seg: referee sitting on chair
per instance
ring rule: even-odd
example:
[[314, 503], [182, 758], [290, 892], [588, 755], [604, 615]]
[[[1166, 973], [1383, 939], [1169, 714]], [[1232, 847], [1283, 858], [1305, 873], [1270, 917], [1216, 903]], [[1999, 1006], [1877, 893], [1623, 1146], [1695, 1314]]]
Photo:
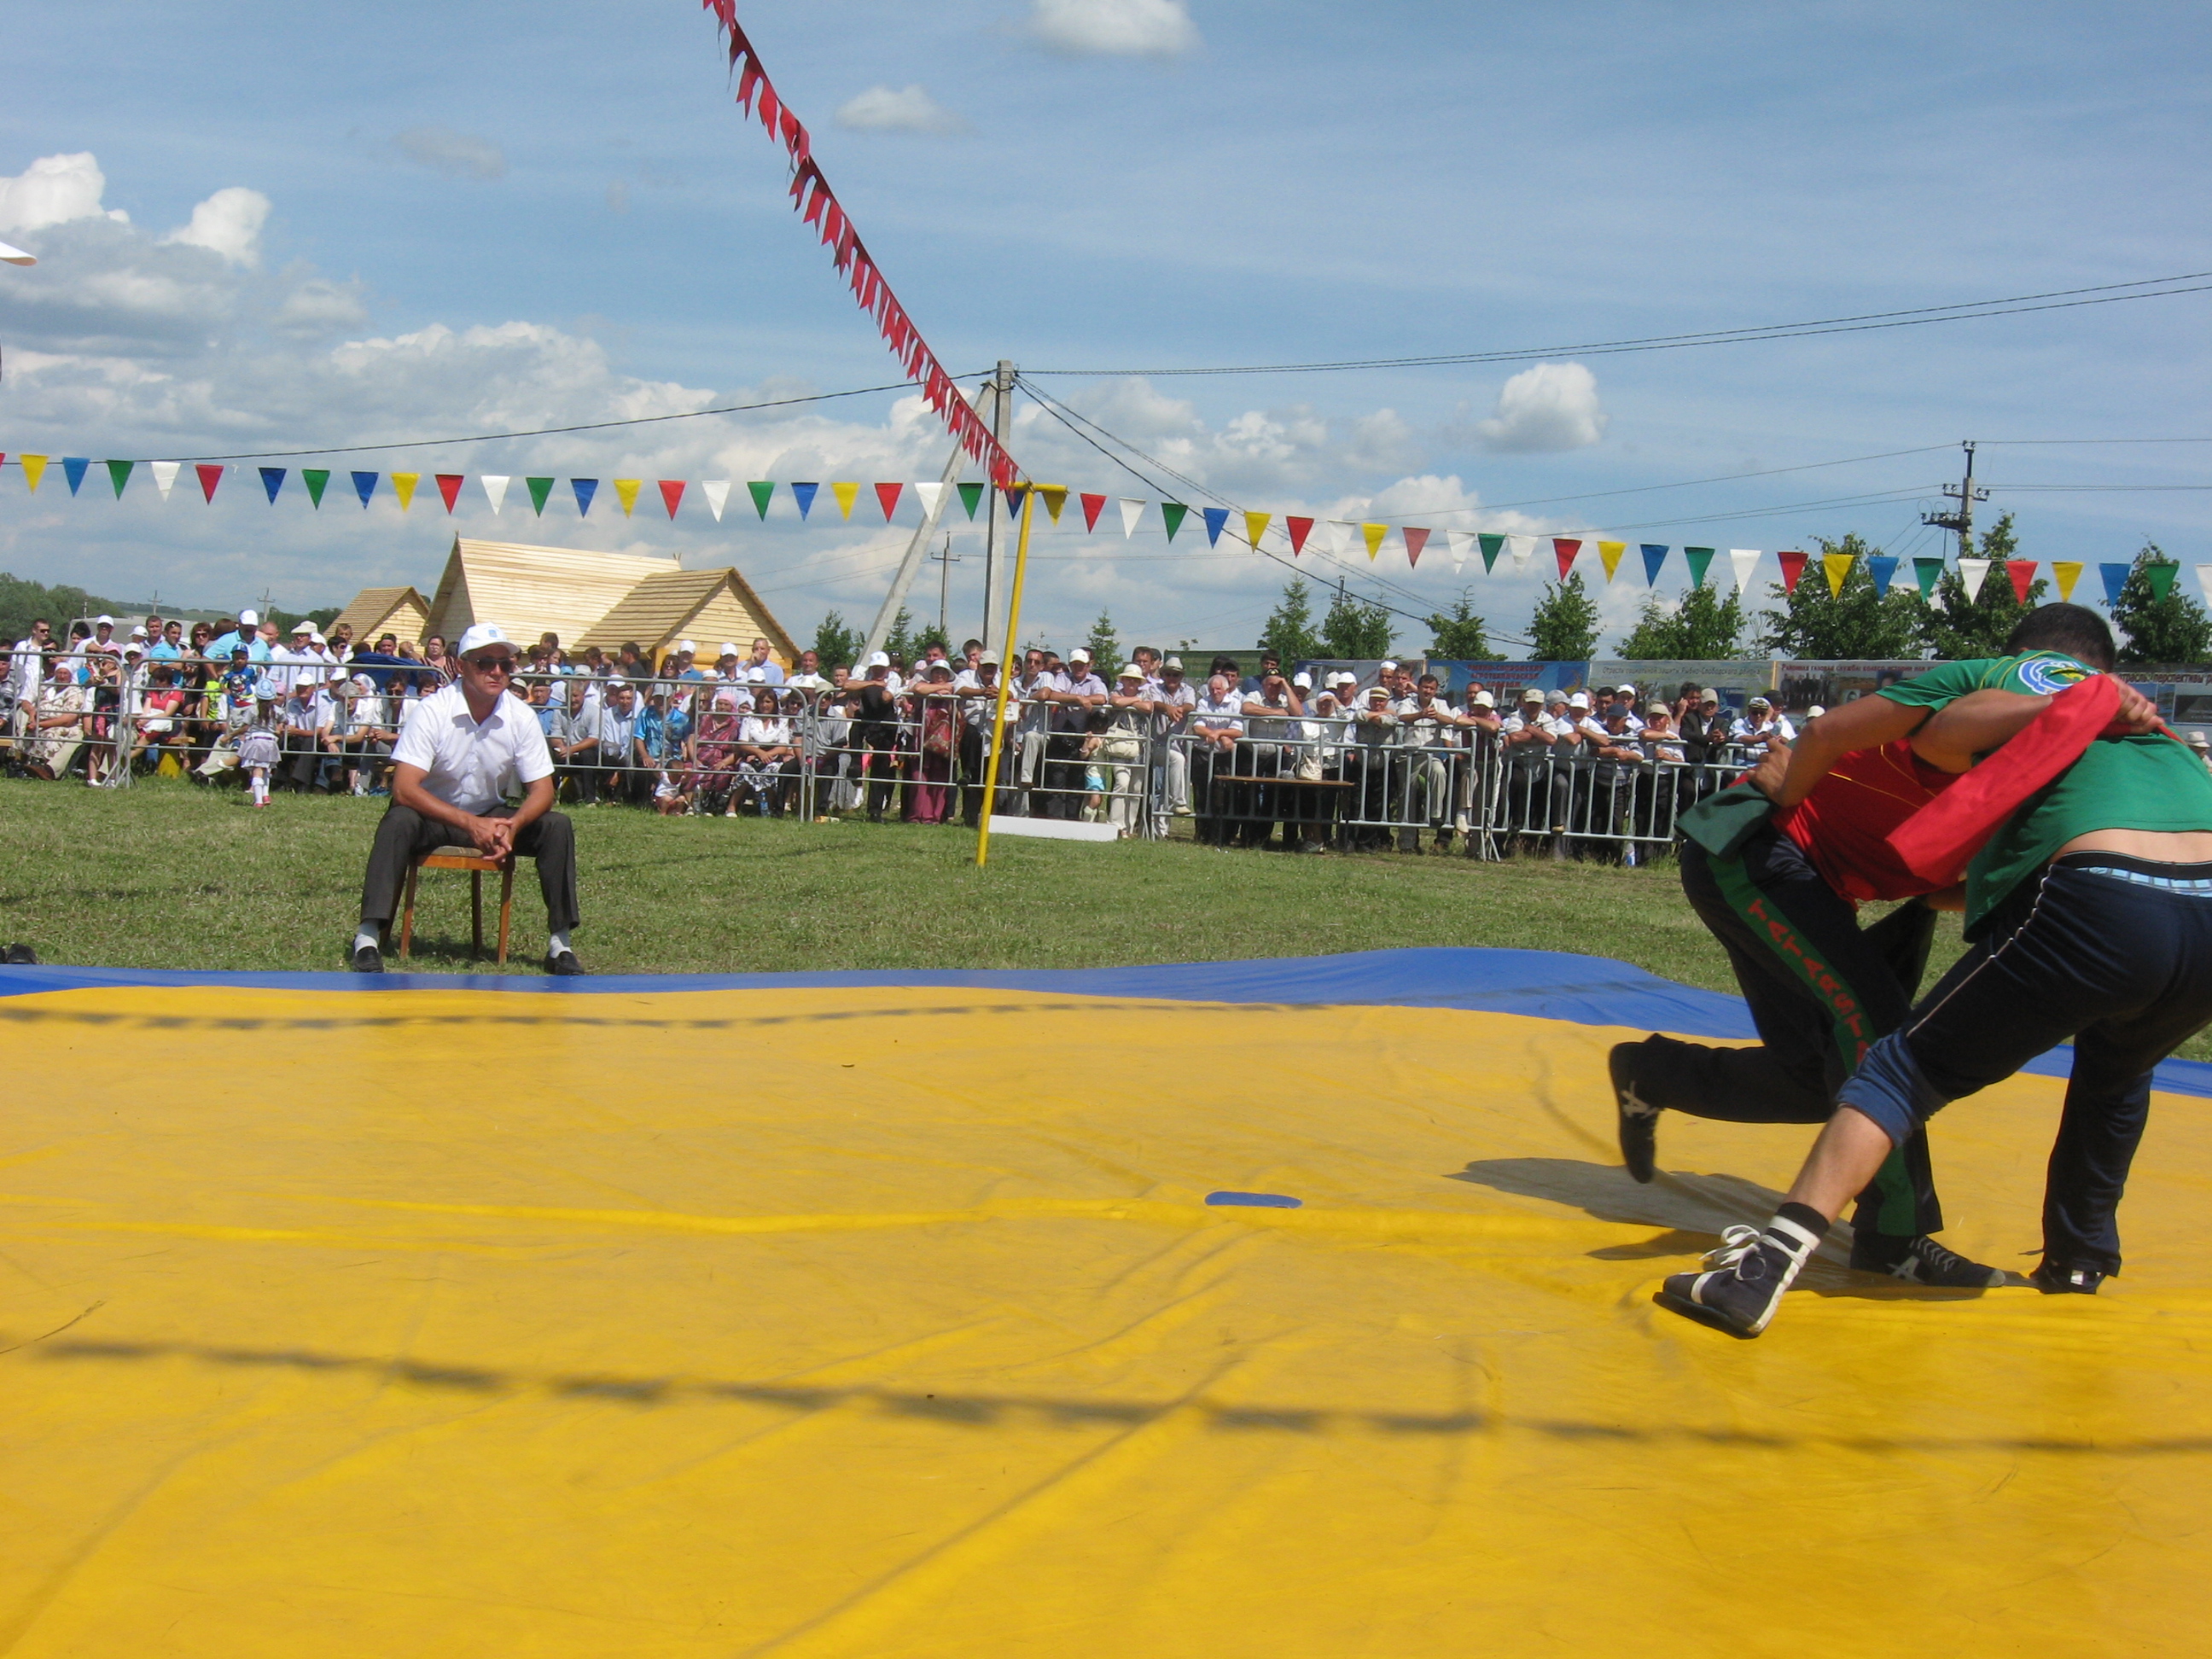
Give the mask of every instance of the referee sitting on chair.
[[[517, 660], [514, 648], [497, 625], [480, 623], [466, 629], [458, 644], [459, 678], [419, 702], [406, 719], [392, 755], [391, 804], [380, 823], [365, 878], [360, 925], [349, 954], [355, 972], [382, 972], [380, 945], [414, 859], [443, 847], [471, 848], [487, 859], [516, 855], [535, 859], [549, 918], [548, 971], [562, 977], [583, 973], [568, 937], [579, 920], [574, 832], [568, 818], [550, 810], [555, 797], [554, 765], [540, 723], [525, 703], [507, 697]], [[520, 787], [523, 798], [519, 806], [507, 805], [508, 793]]]

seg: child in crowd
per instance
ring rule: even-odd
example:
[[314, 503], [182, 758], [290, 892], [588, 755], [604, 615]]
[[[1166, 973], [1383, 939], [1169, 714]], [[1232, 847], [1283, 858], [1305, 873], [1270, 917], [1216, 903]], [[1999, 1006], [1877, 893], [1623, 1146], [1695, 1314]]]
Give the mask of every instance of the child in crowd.
[[236, 745], [237, 764], [246, 774], [251, 805], [260, 808], [270, 805], [269, 776], [278, 763], [281, 756], [280, 722], [272, 687], [260, 686], [254, 690], [251, 716], [244, 730], [238, 735]]

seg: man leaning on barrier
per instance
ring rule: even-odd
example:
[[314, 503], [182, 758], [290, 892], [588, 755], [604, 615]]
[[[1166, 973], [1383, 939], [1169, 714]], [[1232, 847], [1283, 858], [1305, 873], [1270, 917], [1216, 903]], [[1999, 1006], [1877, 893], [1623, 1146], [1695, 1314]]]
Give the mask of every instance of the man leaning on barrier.
[[[519, 856], [534, 859], [549, 918], [548, 970], [568, 977], [583, 973], [568, 937], [579, 921], [574, 833], [568, 818], [552, 811], [554, 765], [543, 730], [526, 704], [507, 696], [517, 654], [498, 626], [478, 623], [463, 633], [457, 649], [459, 678], [421, 699], [402, 731], [392, 753], [392, 801], [379, 825], [364, 883], [360, 925], [349, 951], [350, 966], [357, 972], [382, 972], [380, 946], [411, 865], [417, 857], [444, 847], [472, 848], [484, 857]], [[523, 799], [511, 805], [507, 797], [519, 787]]]

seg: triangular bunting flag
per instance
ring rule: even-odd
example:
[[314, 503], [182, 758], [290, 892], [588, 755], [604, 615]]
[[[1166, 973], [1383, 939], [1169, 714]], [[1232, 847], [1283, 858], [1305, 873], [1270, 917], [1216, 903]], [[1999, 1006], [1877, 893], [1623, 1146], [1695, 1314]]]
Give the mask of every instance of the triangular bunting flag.
[[303, 483], [310, 496], [313, 507], [318, 511], [331, 473], [329, 469], [310, 468], [301, 471]]
[[1401, 535], [1411, 567], [1417, 568], [1419, 559], [1431, 533], [1428, 528], [1412, 526], [1402, 526]]
[[1944, 562], [1939, 557], [1917, 557], [1913, 561], [1915, 580], [1923, 602], [1929, 602], [1943, 569]]
[[1685, 560], [1692, 575], [1693, 588], [1703, 588], [1711, 562], [1717, 550], [1710, 547], [1685, 546], [1684, 551]]
[[1221, 507], [1204, 507], [1201, 511], [1210, 545], [1218, 545], [1218, 537], [1225, 525], [1229, 509]]
[[1851, 568], [1856, 556], [1848, 553], [1826, 553], [1822, 556], [1822, 565], [1832, 598], [1839, 599], [1841, 588]]
[[708, 479], [702, 481], [702, 489], [715, 522], [720, 522], [726, 503], [732, 481], [726, 479]]
[[1808, 560], [1808, 555], [1802, 550], [1781, 550], [1775, 555], [1781, 568], [1783, 585], [1786, 594], [1794, 595], [1795, 588], [1801, 579]]
[[672, 520], [676, 518], [686, 489], [686, 480], [658, 480], [658, 488], [668, 516]]
[[1462, 572], [1466, 560], [1475, 542], [1474, 532], [1447, 530], [1446, 534], [1447, 544], [1455, 575]]
[[89, 458], [71, 458], [64, 457], [63, 465], [70, 493], [73, 496], [77, 494], [90, 465]]
[[1185, 519], [1189, 509], [1186, 504], [1172, 501], [1163, 501], [1160, 506], [1167, 541], [1171, 544]]
[[1382, 544], [1388, 533], [1388, 526], [1374, 522], [1362, 522], [1358, 528], [1365, 544], [1368, 556], [1371, 562], [1376, 559]]
[[1569, 573], [1580, 550], [1583, 543], [1577, 539], [1554, 537], [1553, 543], [1559, 577], [1563, 580]]
[[1261, 540], [1264, 535], [1272, 519], [1271, 513], [1248, 511], [1243, 514], [1247, 532], [1248, 543], [1255, 552], [1258, 551]]
[[119, 500], [135, 466], [133, 461], [108, 459], [105, 464], [109, 473], [115, 496]]
[[1669, 549], [1667, 544], [1640, 544], [1640, 551], [1647, 577], [1647, 586], [1655, 586], [1657, 575], [1663, 564]]
[[773, 481], [752, 481], [748, 483], [748, 491], [756, 507], [758, 518], [764, 522], [776, 486]]
[[1960, 557], [1957, 562], [1957, 568], [1970, 605], [1977, 600], [1986, 578], [1991, 562], [1985, 558]]
[[1066, 486], [1038, 486], [1038, 492], [1045, 505], [1052, 522], [1057, 524], [1069, 492]]
[[196, 464], [195, 471], [204, 493], [204, 499], [210, 505], [216, 489], [223, 476], [224, 467], [218, 464]]
[[1613, 580], [1618, 568], [1626, 550], [1626, 543], [1601, 541], [1598, 544], [1601, 559], [1608, 585]]
[[393, 489], [404, 512], [410, 510], [412, 496], [419, 483], [419, 472], [395, 472], [391, 475]]
[[358, 498], [365, 510], [368, 507], [380, 475], [375, 471], [352, 471], [350, 477]]
[[556, 479], [550, 477], [534, 477], [526, 476], [526, 492], [532, 505], [534, 515], [541, 517]]
[[1001, 494], [1006, 503], [1010, 520], [1018, 521], [1022, 514], [1024, 501], [1027, 493], [1026, 486], [1001, 486]]
[[2178, 563], [2170, 562], [2154, 562], [2144, 565], [2144, 573], [2152, 590], [2154, 602], [2164, 603], [2171, 593], [2179, 567]]
[[[2200, 563], [2197, 566], [2199, 574], [2200, 587], [2208, 596], [2212, 596], [2212, 563]], [[2069, 592], [2071, 584], [2070, 580], [2062, 577], [2062, 584]], [[2059, 569], [2063, 568], [2054, 564], [2054, 569]], [[2075, 574], [2079, 575], [2078, 567]]]
[[1341, 558], [1348, 550], [1354, 528], [1350, 521], [1328, 520], [1323, 526], [1328, 554], [1334, 558]]
[[1747, 593], [1751, 578], [1756, 568], [1760, 555], [1760, 550], [1731, 549], [1730, 553], [1731, 562], [1736, 575], [1739, 594]]
[[1143, 514], [1146, 503], [1142, 499], [1121, 498], [1118, 501], [1119, 511], [1126, 540], [1132, 536]]
[[434, 477], [449, 515], [453, 514], [459, 495], [465, 480], [465, 475], [438, 473]]
[[1079, 497], [1087, 532], [1095, 532], [1096, 525], [1108, 499], [1104, 495], [1085, 492]]
[[1506, 538], [1502, 533], [1479, 532], [1478, 538], [1486, 573], [1493, 571], [1497, 557], [1505, 545]]
[[268, 499], [272, 505], [276, 501], [287, 475], [287, 468], [263, 466], [258, 470]]
[[1537, 538], [1532, 535], [1510, 535], [1505, 538], [1516, 572], [1524, 570], [1532, 558], [1536, 548]]
[[2099, 567], [2106, 597], [2106, 601], [2108, 607], [2118, 604], [2124, 591], [2130, 568], [2129, 564], [2123, 562], [2102, 562]]
[[874, 489], [886, 524], [892, 520], [904, 488], [902, 482], [875, 483]]
[[986, 486], [981, 481], [959, 482], [957, 489], [969, 519], [971, 522], [975, 518]]
[[21, 454], [18, 459], [24, 473], [29, 491], [34, 494], [39, 488], [48, 459], [46, 455]]
[[2028, 602], [2029, 592], [2035, 580], [2038, 562], [2031, 560], [2014, 560], [2006, 562], [2006, 568], [2019, 603], [2025, 606]]
[[502, 510], [504, 496], [511, 480], [511, 475], [479, 475], [481, 483], [493, 514], [497, 517]]
[[848, 522], [860, 487], [857, 482], [834, 482], [831, 486], [833, 495], [838, 501], [842, 517]]
[[624, 516], [632, 516], [642, 481], [638, 479], [620, 477], [611, 480]]
[[[580, 518], [586, 516], [599, 485], [597, 477], [572, 477], [570, 481]], [[398, 475], [394, 475], [395, 488], [398, 482]]]
[[174, 461], [155, 461], [151, 464], [157, 489], [161, 500], [166, 501], [180, 469], [180, 464]]
[[926, 517], [934, 517], [938, 513], [945, 486], [942, 483], [933, 481], [917, 481], [911, 485]]
[[791, 492], [801, 514], [803, 522], [807, 520], [821, 485], [816, 482], [794, 482], [790, 486]]
[[1899, 562], [1893, 556], [1884, 555], [1870, 555], [1868, 566], [1870, 578], [1878, 599], [1886, 598]]
[[2052, 569], [2059, 587], [2062, 601], [2070, 602], [2071, 594], [2086, 566], [2085, 562], [2071, 561], [2053, 561]]

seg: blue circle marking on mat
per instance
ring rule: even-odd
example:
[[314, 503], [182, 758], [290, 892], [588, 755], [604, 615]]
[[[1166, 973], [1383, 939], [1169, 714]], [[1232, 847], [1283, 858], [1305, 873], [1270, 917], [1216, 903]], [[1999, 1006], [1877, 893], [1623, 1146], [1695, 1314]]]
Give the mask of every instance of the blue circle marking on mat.
[[1296, 1209], [1303, 1206], [1303, 1201], [1297, 1198], [1283, 1194], [1223, 1190], [1208, 1194], [1204, 1201], [1210, 1206], [1247, 1206]]

